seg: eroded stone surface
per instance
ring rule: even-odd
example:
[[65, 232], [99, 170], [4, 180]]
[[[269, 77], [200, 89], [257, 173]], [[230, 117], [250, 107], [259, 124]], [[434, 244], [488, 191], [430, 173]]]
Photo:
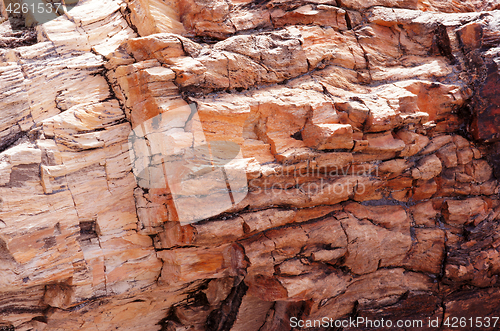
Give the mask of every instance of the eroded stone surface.
[[[328, 1], [245, 1], [90, 1], [38, 28], [38, 44], [28, 45], [3, 37], [10, 46], [0, 50], [0, 96], [4, 112], [0, 117], [0, 275], [0, 327], [14, 327], [18, 330], [260, 330], [290, 330], [289, 317], [338, 319], [354, 315], [370, 318], [419, 319], [454, 316], [498, 316], [498, 277], [500, 270], [498, 223], [498, 78], [499, 6], [493, 1]], [[237, 157], [217, 176], [210, 172], [228, 153], [219, 142], [237, 147]], [[204, 219], [198, 222], [181, 222], [175, 192], [187, 192], [183, 211]], [[239, 200], [231, 181], [240, 171], [247, 190]], [[191, 180], [172, 184], [152, 180], [170, 174]], [[151, 158], [139, 172], [134, 171], [141, 154]], [[184, 155], [197, 171], [178, 162]], [[214, 207], [224, 198], [230, 202], [221, 210]], [[183, 154], [191, 148], [196, 157]]]

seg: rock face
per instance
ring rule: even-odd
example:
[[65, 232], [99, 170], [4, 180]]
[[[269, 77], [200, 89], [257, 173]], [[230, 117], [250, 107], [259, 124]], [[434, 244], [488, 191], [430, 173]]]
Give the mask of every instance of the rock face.
[[[464, 317], [468, 323], [500, 316], [500, 201], [498, 197], [500, 173], [500, 4], [496, 1], [318, 0], [294, 1], [203, 0], [154, 1], [89, 0], [80, 4], [64, 16], [22, 33], [9, 31], [8, 22], [3, 23], [0, 40], [0, 260], [0, 330], [301, 330], [300, 321], [360, 319], [422, 321], [422, 329], [454, 330], [451, 319]], [[328, 325], [342, 330], [366, 330], [368, 325]], [[325, 329], [324, 325], [312, 324], [310, 329]]]

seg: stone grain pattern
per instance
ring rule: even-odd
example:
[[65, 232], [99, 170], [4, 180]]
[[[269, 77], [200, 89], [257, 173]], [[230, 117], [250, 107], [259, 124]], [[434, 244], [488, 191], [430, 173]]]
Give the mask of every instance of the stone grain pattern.
[[[156, 1], [87, 0], [61, 18], [22, 33], [11, 33], [3, 22], [0, 43], [0, 329], [4, 330], [270, 330], [301, 330], [290, 325], [290, 317], [304, 319], [360, 317], [399, 320], [500, 316], [500, 201], [498, 197], [500, 170], [500, 10], [499, 1], [389, 0], [308, 0], [296, 1], [200, 0]], [[203, 126], [207, 142], [229, 141], [240, 146], [243, 158], [233, 166], [246, 172], [249, 194], [223, 213], [190, 225], [179, 224], [168, 188], [144, 188], [134, 175], [128, 137], [131, 131], [156, 116], [186, 108], [190, 103], [195, 105], [199, 120], [185, 119], [179, 127]], [[193, 208], [209, 208], [210, 200], [204, 203], [193, 199]], [[214, 194], [209, 185], [199, 185], [203, 195]]]

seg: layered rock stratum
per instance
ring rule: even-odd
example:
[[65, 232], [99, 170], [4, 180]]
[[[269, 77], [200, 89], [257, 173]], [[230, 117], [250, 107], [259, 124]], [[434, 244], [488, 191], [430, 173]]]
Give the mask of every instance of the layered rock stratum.
[[[500, 202], [498, 198], [500, 165], [500, 3], [495, 0], [302, 0], [171, 0], [86, 0], [62, 17], [23, 32], [11, 32], [7, 21], [3, 24], [0, 41], [0, 330], [301, 330], [289, 321], [355, 318], [425, 321], [420, 330], [457, 330], [444, 322], [451, 318], [492, 318], [500, 316]], [[363, 330], [369, 328], [346, 326], [337, 330]], [[439, 325], [431, 328], [426, 321], [438, 318]]]

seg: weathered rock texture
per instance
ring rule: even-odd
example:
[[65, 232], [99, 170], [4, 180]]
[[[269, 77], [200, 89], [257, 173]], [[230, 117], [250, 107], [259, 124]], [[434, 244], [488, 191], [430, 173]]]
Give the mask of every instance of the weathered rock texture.
[[[390, 0], [315, 0], [293, 1], [200, 0], [156, 1], [87, 0], [61, 18], [24, 33], [9, 33], [5, 23], [0, 45], [0, 197], [0, 329], [7, 330], [292, 330], [289, 319], [345, 318], [358, 317], [412, 320], [454, 317], [500, 317], [500, 203], [498, 196], [500, 173], [500, 5], [498, 1]], [[207, 142], [230, 141], [241, 147], [242, 159], [233, 166], [246, 172], [249, 194], [213, 218], [190, 224], [179, 223], [169, 187], [145, 187], [132, 171], [133, 153], [129, 153], [130, 132], [161, 114], [186, 108], [188, 104], [196, 104], [197, 120], [187, 116], [178, 126], [190, 147], [196, 136], [191, 128], [201, 124]], [[210, 199], [193, 199], [193, 211], [211, 207]], [[215, 194], [210, 185], [201, 185], [199, 196]]]

